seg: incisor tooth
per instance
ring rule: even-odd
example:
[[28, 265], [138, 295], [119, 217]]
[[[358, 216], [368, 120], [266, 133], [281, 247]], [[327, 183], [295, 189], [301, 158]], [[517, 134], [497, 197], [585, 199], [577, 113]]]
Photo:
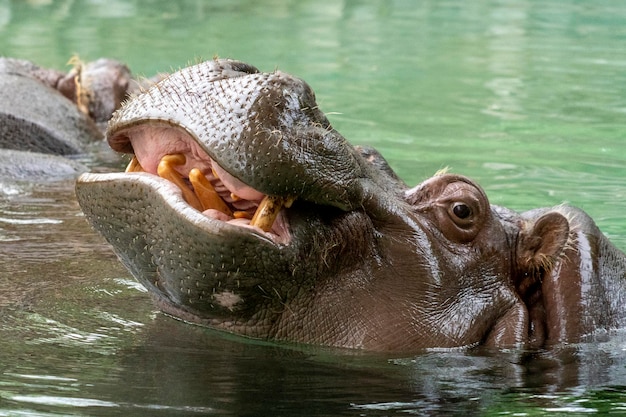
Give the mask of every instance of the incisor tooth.
[[233, 217], [236, 219], [240, 219], [242, 218], [247, 219], [251, 219], [251, 218], [250, 214], [246, 211], [236, 211], [234, 212], [233, 213]]
[[165, 155], [158, 164], [157, 171], [159, 176], [172, 182], [178, 186], [181, 189], [183, 196], [187, 203], [197, 210], [202, 211], [202, 205], [192, 190], [188, 187], [183, 178], [173, 167], [173, 165], [183, 165], [186, 161], [184, 154], [172, 154], [170, 155]]
[[[189, 182], [193, 185], [193, 190], [190, 189], [180, 173], [173, 166], [178, 165], [183, 165], [187, 162], [184, 154], [172, 154], [163, 156], [157, 167], [157, 175], [177, 185], [181, 190], [184, 198], [189, 205], [200, 211], [214, 209], [234, 218], [250, 218], [247, 211], [238, 211], [232, 212], [216, 191], [210, 182], [197, 167], [188, 172]], [[296, 197], [279, 197], [266, 195], [261, 201], [250, 222], [251, 226], [257, 227], [266, 232], [270, 231], [282, 207], [290, 208]], [[140, 172], [144, 170], [134, 156], [125, 172]], [[237, 200], [237, 196], [233, 194], [232, 199]], [[214, 171], [214, 177], [218, 177]]]
[[186, 162], [186, 158], [184, 154], [167, 154], [162, 157], [161, 161], [164, 161], [172, 165], [184, 165]]
[[125, 172], [145, 172], [143, 168], [136, 157], [137, 156], [133, 156], [132, 160], [131, 160], [126, 169]]
[[296, 199], [296, 197], [288, 197], [284, 199], [284, 207], [288, 208], [292, 208], [291, 207], [293, 203]]
[[274, 196], [265, 196], [259, 205], [250, 223], [250, 225], [258, 227], [266, 232], [270, 231], [282, 207], [288, 204], [290, 206], [293, 202], [295, 198], [286, 198]]
[[200, 202], [204, 210], [211, 209], [217, 210], [232, 217], [234, 215], [229, 208], [216, 191], [210, 182], [202, 173], [198, 168], [194, 168], [189, 173], [189, 179]]

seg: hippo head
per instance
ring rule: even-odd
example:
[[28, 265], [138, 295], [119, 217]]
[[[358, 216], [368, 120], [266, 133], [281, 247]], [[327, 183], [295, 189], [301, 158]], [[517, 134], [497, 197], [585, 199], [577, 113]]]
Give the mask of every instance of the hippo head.
[[485, 343], [496, 346], [520, 345], [541, 336], [543, 306], [537, 301], [536, 283], [559, 262], [571, 234], [567, 217], [550, 209], [529, 217], [490, 205], [484, 190], [465, 176], [439, 174], [411, 189], [404, 184], [375, 150], [351, 146], [330, 124], [315, 102], [314, 94], [305, 82], [281, 72], [263, 73], [244, 63], [227, 60], [214, 60], [183, 69], [129, 100], [113, 117], [106, 136], [113, 149], [134, 155], [126, 173], [84, 174], [77, 182], [78, 200], [90, 223], [106, 238], [126, 267], [154, 296], [161, 309], [181, 319], [253, 337], [384, 351], [408, 351], [428, 347], [454, 347]]
[[132, 79], [130, 71], [127, 66], [116, 60], [101, 58], [95, 61], [83, 62], [75, 55], [69, 62], [74, 67], [66, 76], [57, 81], [56, 87], [64, 95], [75, 103], [79, 110], [97, 123], [107, 123], [114, 111], [119, 108], [129, 92]]

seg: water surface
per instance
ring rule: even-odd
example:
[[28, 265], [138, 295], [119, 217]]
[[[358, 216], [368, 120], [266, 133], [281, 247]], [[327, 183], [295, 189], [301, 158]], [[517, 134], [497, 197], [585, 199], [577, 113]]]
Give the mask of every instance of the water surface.
[[[518, 210], [568, 203], [584, 208], [619, 247], [626, 250], [626, 153], [624, 145], [626, 106], [626, 3], [605, 0], [485, 1], [278, 1], [0, 1], [0, 54], [30, 59], [44, 66], [63, 68], [73, 53], [90, 60], [106, 55], [126, 62], [134, 73], [149, 76], [217, 55], [245, 60], [266, 71], [278, 68], [304, 78], [315, 89], [319, 103], [334, 125], [350, 142], [376, 146], [407, 183], [416, 184], [442, 167], [473, 177], [485, 188], [492, 202]], [[402, 358], [255, 342], [187, 325], [156, 312], [149, 297], [123, 268], [101, 238], [88, 227], [73, 196], [73, 181], [34, 183], [2, 181], [0, 191], [0, 416], [113, 415], [444, 415], [598, 415], [626, 413], [626, 335], [620, 331], [596, 335], [597, 342], [537, 352], [433, 351]], [[105, 170], [118, 166], [116, 157], [82, 156], [95, 169]]]

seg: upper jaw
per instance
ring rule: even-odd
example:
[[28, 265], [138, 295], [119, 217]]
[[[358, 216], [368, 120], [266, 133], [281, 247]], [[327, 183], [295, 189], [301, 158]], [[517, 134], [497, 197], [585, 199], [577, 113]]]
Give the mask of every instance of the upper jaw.
[[[279, 244], [290, 241], [285, 227], [276, 227], [275, 219], [285, 219], [284, 210], [296, 199], [323, 206], [331, 206], [347, 211], [361, 208], [367, 200], [371, 171], [361, 156], [330, 124], [315, 102], [314, 92], [303, 81], [280, 72], [262, 73], [232, 61], [215, 60], [202, 63], [177, 72], [127, 102], [111, 119], [106, 138], [114, 150], [134, 154], [138, 161], [131, 169], [155, 174], [177, 183], [188, 203], [211, 218], [258, 228]], [[204, 199], [198, 199], [199, 182], [206, 183], [218, 193], [217, 206], [203, 204]], [[258, 207], [272, 215], [260, 215]], [[241, 215], [247, 220], [234, 220]]]
[[218, 60], [204, 62], [177, 72], [127, 102], [111, 119], [107, 133], [107, 140], [114, 150], [127, 153], [135, 152], [128, 136], [142, 126], [159, 126], [178, 130], [191, 138], [192, 142], [228, 173], [254, 189], [273, 196], [295, 197], [317, 204], [330, 205], [345, 210], [361, 207], [363, 198], [358, 182], [367, 175], [363, 168], [362, 158], [330, 124], [315, 102], [315, 95], [305, 82], [282, 72], [262, 73], [241, 72], [224, 74], [223, 68], [240, 69], [239, 64]]

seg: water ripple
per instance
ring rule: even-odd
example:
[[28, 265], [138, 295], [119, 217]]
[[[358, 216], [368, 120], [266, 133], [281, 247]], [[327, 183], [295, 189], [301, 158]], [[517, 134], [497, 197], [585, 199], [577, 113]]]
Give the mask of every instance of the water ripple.
[[0, 217], [0, 222], [8, 224], [22, 225], [41, 224], [60, 224], [64, 222], [62, 220], [46, 218], [37, 218], [19, 219]]
[[[120, 402], [120, 403], [90, 398], [60, 396], [44, 395], [33, 395], [9, 394], [0, 392], [0, 397], [9, 400], [37, 405], [43, 405], [56, 407], [75, 408], [123, 408], [130, 411], [134, 409], [161, 411], [168, 413], [175, 412], [183, 412], [203, 414], [208, 413], [214, 413], [216, 410], [210, 407], [188, 406], [175, 406], [159, 404], [146, 404], [128, 403]], [[0, 415], [4, 415], [1, 408]], [[10, 415], [15, 415], [12, 410]], [[46, 415], [57, 415], [55, 414], [43, 414]], [[27, 415], [34, 415], [29, 413]]]

